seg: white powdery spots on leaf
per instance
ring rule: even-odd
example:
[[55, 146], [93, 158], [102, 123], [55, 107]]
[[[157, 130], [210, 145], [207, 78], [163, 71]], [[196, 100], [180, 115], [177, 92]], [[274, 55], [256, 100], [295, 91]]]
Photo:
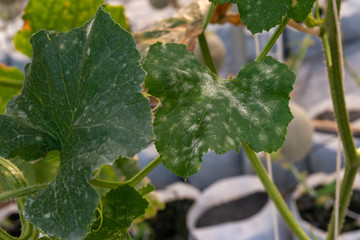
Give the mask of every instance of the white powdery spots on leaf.
[[201, 77], [202, 81], [202, 85], [200, 86], [202, 91], [203, 95], [207, 96], [212, 97], [216, 95], [217, 91], [213, 78], [213, 76], [208, 73], [202, 73], [200, 77]]
[[235, 96], [234, 95], [231, 91], [226, 88], [222, 88], [221, 91], [222, 94], [229, 99], [230, 108], [236, 110], [241, 113], [242, 116], [248, 117], [249, 115], [249, 113], [247, 109], [241, 101]]
[[49, 212], [49, 213], [44, 214], [43, 216], [45, 219], [49, 219], [52, 215], [53, 214]]
[[36, 136], [35, 139], [37, 141], [42, 141], [42, 137], [40, 136]]
[[276, 72], [274, 72], [274, 69], [273, 69], [269, 66], [265, 67], [264, 66], [263, 73], [265, 74], [265, 78], [268, 79], [276, 79], [278, 78]]
[[94, 24], [94, 18], [90, 23], [86, 30], [86, 37], [88, 38], [92, 28], [93, 22]]
[[259, 136], [258, 136], [261, 142], [262, 141], [267, 141], [268, 138], [266, 134], [260, 133], [259, 132]]
[[70, 71], [68, 70], [64, 73], [67, 75], [71, 74], [70, 73]]
[[282, 130], [284, 129], [278, 126], [276, 128], [275, 126], [275, 131], [277, 135], [282, 135], [284, 131]]
[[28, 115], [24, 112], [20, 110], [19, 112], [18, 110], [18, 116], [22, 118], [28, 117], [26, 116]]
[[226, 136], [226, 142], [232, 146], [236, 145], [235, 144], [234, 140], [230, 137], [228, 136]]
[[62, 50], [66, 49], [65, 48], [65, 45], [64, 44], [60, 44], [60, 45], [59, 49]]
[[194, 124], [187, 129], [192, 132], [197, 130], [199, 127], [199, 125], [198, 124]]
[[90, 46], [87, 50], [87, 55], [89, 56], [91, 51]]

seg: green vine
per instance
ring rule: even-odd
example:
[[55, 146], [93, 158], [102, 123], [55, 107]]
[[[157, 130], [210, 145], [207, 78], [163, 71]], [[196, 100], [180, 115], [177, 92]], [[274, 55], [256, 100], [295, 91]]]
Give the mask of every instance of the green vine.
[[[4, 176], [6, 180], [9, 185], [13, 190], [18, 189], [24, 188], [27, 186], [27, 182], [24, 176], [20, 170], [12, 163], [4, 158], [0, 157], [0, 175]], [[23, 212], [24, 208], [24, 198], [17, 198], [16, 201], [18, 208], [19, 213], [22, 227], [20, 238], [16, 238], [10, 235], [1, 228], [0, 229], [0, 239], [6, 239], [13, 240], [18, 239], [22, 240], [37, 239], [39, 233], [35, 227], [31, 224], [26, 221], [21, 213]]]
[[[345, 216], [349, 203], [352, 192], [352, 187], [360, 164], [360, 160], [357, 155], [353, 137], [350, 128], [349, 119], [347, 111], [343, 86], [343, 68], [342, 55], [340, 47], [339, 37], [341, 33], [337, 29], [337, 17], [334, 13], [334, 7], [332, 1], [328, 1], [328, 5], [324, 23], [321, 29], [321, 36], [325, 50], [326, 59], [326, 63], [330, 86], [330, 91], [333, 103], [335, 115], [344, 151], [345, 159], [345, 174], [340, 188], [339, 211], [339, 218], [338, 229], [341, 231]], [[334, 239], [335, 225], [335, 213], [333, 212], [330, 224], [329, 226], [327, 239], [330, 240]], [[337, 12], [339, 13], [341, 0], [337, 0]]]
[[127, 184], [131, 186], [134, 186], [138, 183], [148, 174], [157, 166], [161, 163], [161, 157], [159, 156], [153, 160], [144, 168], [142, 170], [129, 180], [124, 182], [110, 181], [95, 178], [91, 180], [91, 184], [95, 186], [107, 188], [116, 188]]

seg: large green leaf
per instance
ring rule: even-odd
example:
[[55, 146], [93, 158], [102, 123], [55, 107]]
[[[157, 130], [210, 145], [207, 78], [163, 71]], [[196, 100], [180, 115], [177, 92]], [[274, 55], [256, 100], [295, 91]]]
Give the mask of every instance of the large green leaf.
[[[14, 42], [16, 49], [29, 56], [30, 58], [32, 55], [32, 48], [29, 41], [31, 36], [38, 31], [44, 29], [59, 31], [64, 32], [72, 28], [78, 27], [82, 25], [92, 17], [96, 12], [99, 6], [103, 4], [103, 0], [29, 0], [27, 7], [25, 8], [23, 18], [25, 23], [23, 29], [16, 34], [14, 38]], [[107, 6], [108, 9], [114, 17], [115, 21], [119, 21], [119, 22], [123, 28], [128, 28], [124, 12], [124, 8], [121, 6]]]
[[111, 164], [119, 155], [130, 157], [144, 148], [153, 137], [151, 112], [148, 101], [142, 94], [141, 85], [145, 76], [140, 64], [140, 55], [136, 49], [133, 36], [111, 20], [110, 15], [100, 8], [96, 15], [82, 27], [71, 30], [66, 33], [56, 33], [43, 30], [34, 35], [31, 40], [34, 51], [33, 62], [26, 67], [26, 75], [22, 93], [8, 103], [6, 114], [0, 116], [0, 155], [9, 158], [19, 156], [26, 160], [34, 160], [44, 157], [49, 150], [60, 150], [60, 169], [55, 181], [47, 188], [27, 199], [25, 210], [25, 217], [48, 234], [71, 239], [80, 239], [85, 236], [94, 218], [95, 209], [99, 199], [98, 195], [88, 182], [93, 176], [93, 171], [103, 164]]
[[102, 223], [100, 218], [92, 225], [92, 232], [84, 240], [96, 240], [103, 239], [101, 240], [126, 239], [131, 239], [127, 229], [130, 227], [132, 221], [138, 217], [144, 214], [146, 209], [149, 203], [144, 199], [141, 196], [135, 189], [127, 185], [125, 185], [118, 188], [107, 193], [107, 195], [101, 199], [103, 210], [103, 219]]
[[23, 73], [18, 69], [15, 67], [8, 67], [4, 65], [0, 64], [0, 113], [4, 113], [8, 101], [15, 95], [19, 94], [24, 77]]
[[253, 34], [261, 32], [264, 30], [268, 31], [273, 27], [281, 23], [282, 17], [288, 14], [290, 18], [292, 18], [297, 21], [304, 21], [307, 16], [310, 12], [315, 0], [295, 0], [297, 1], [289, 0], [209, 0], [216, 4], [223, 4], [229, 2], [239, 5], [238, 6], [240, 17], [243, 22]]
[[163, 45], [157, 43], [150, 48], [147, 58], [143, 66], [148, 75], [145, 81], [150, 94], [163, 99], [162, 106], [156, 115], [154, 125], [156, 140], [155, 144], [165, 166], [178, 175], [186, 177], [197, 172], [200, 165], [202, 155], [210, 149], [214, 150], [218, 154], [222, 154], [232, 149], [237, 149], [243, 141], [256, 151], [263, 151], [272, 152], [280, 148], [285, 138], [287, 125], [293, 119], [288, 106], [289, 96], [296, 75], [286, 66], [269, 57], [262, 62], [253, 62], [243, 67], [236, 78], [231, 80], [220, 79], [201, 63], [182, 45], [171, 44]]

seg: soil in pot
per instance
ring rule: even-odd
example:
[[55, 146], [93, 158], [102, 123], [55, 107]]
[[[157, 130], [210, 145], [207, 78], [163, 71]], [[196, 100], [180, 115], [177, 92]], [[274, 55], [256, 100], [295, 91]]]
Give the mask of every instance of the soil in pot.
[[[329, 203], [319, 204], [317, 203], [315, 198], [307, 194], [300, 197], [296, 202], [301, 218], [312, 224], [314, 226], [324, 231], [326, 231], [331, 218], [333, 208], [334, 198], [327, 202]], [[356, 230], [360, 230], [360, 219], [356, 220], [353, 218], [346, 216], [343, 228], [342, 233]], [[353, 193], [349, 208], [350, 211], [355, 213], [360, 214], [360, 191], [354, 189]], [[317, 187], [317, 189], [321, 187]]]
[[157, 216], [151, 219], [147, 220], [148, 223], [152, 229], [150, 239], [157, 240], [157, 239], [180, 240], [188, 240], [188, 231], [186, 225], [186, 216], [189, 209], [194, 202], [193, 200], [183, 199], [185, 200], [177, 200], [172, 202], [166, 203], [166, 206], [164, 210], [158, 211]]
[[198, 220], [196, 224], [197, 228], [205, 227], [219, 224], [229, 222], [239, 221], [250, 217], [258, 213], [266, 204], [268, 200], [268, 195], [264, 192], [257, 192], [242, 198], [231, 201], [220, 205], [213, 207], [202, 214], [202, 215]]
[[14, 213], [14, 214], [9, 215], [4, 221], [0, 223], [0, 227], [4, 229], [7, 233], [14, 237], [19, 237], [21, 234], [21, 225], [20, 218], [19, 214]]

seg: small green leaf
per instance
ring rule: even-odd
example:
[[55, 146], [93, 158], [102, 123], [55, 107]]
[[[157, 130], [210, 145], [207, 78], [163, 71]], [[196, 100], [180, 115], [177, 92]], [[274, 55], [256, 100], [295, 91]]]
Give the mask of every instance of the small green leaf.
[[136, 49], [133, 37], [112, 20], [109, 15], [100, 8], [96, 15], [83, 26], [64, 33], [55, 33], [42, 30], [35, 34], [31, 40], [34, 51], [32, 64], [27, 65], [24, 86], [21, 94], [11, 100], [8, 105], [6, 114], [0, 115], [0, 155], [9, 158], [17, 156], [29, 161], [43, 158], [51, 149], [60, 151], [60, 169], [55, 181], [47, 188], [28, 198], [25, 207], [25, 217], [50, 236], [54, 235], [62, 238], [81, 239], [86, 235], [93, 220], [96, 206], [99, 200], [98, 195], [89, 183], [93, 175], [93, 171], [103, 164], [111, 164], [118, 156], [131, 157], [144, 148], [153, 137], [151, 112], [148, 100], [142, 94], [142, 84], [145, 75], [140, 65], [140, 55]]
[[145, 81], [146, 87], [152, 95], [162, 99], [162, 106], [155, 116], [154, 129], [156, 137], [155, 144], [165, 166], [176, 174], [185, 178], [199, 170], [202, 155], [210, 149], [218, 154], [222, 154], [232, 149], [238, 149], [242, 142], [246, 143], [257, 152], [262, 151], [271, 152], [275, 151], [281, 147], [285, 138], [287, 127], [292, 118], [288, 104], [290, 92], [295, 79], [295, 74], [286, 66], [269, 57], [262, 62], [252, 62], [241, 69], [236, 79], [228, 80], [220, 79], [194, 57], [183, 45], [172, 44], [162, 45], [158, 43], [151, 47], [143, 67], [148, 74]]
[[139, 189], [138, 191], [140, 195], [144, 196], [150, 193], [155, 190], [155, 188], [152, 184], [148, 183], [147, 185]]
[[120, 239], [131, 239], [127, 229], [130, 227], [132, 221], [138, 217], [144, 214], [146, 209], [149, 203], [144, 199], [141, 196], [135, 189], [127, 185], [125, 185], [118, 188], [107, 193], [107, 195], [101, 199], [102, 204], [103, 208], [103, 219], [102, 223], [100, 216], [97, 221], [93, 223], [92, 228], [92, 232], [84, 240], [96, 240], [103, 239], [101, 240]]
[[240, 17], [243, 22], [253, 34], [261, 32], [264, 30], [268, 31], [272, 28], [281, 23], [282, 17], [288, 14], [290, 18], [292, 18], [297, 21], [304, 21], [307, 16], [310, 12], [315, 0], [299, 0], [295, 1], [291, 0], [209, 0], [215, 4], [223, 4], [227, 2], [230, 2], [238, 5], [238, 9], [240, 14]]
[[18, 69], [15, 67], [8, 67], [4, 65], [0, 64], [0, 113], [4, 113], [7, 103], [11, 98], [12, 97], [20, 93], [21, 88], [23, 83], [24, 77], [23, 73]]

